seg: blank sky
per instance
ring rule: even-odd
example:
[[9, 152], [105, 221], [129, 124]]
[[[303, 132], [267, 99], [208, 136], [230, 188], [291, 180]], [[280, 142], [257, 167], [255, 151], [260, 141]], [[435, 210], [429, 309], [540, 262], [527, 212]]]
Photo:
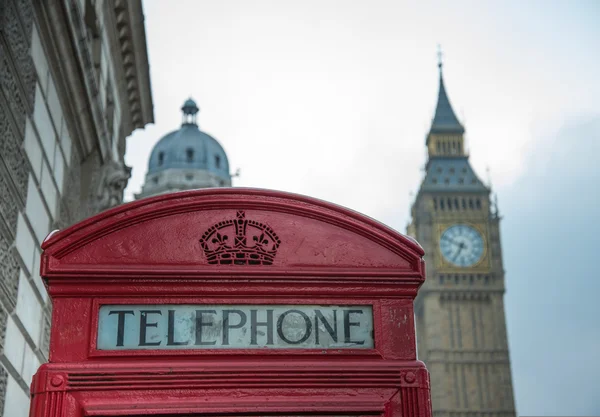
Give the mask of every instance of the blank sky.
[[[562, 269], [546, 267], [549, 257], [556, 257], [559, 244], [549, 254], [548, 239], [575, 239], [579, 233], [590, 240], [578, 243], [592, 247], [600, 227], [594, 222], [568, 227], [570, 212], [584, 204], [591, 210], [579, 214], [590, 221], [598, 214], [600, 170], [590, 155], [600, 153], [600, 1], [574, 2], [388, 1], [313, 0], [295, 1], [269, 0], [172, 1], [148, 0], [144, 2], [156, 123], [128, 139], [126, 162], [133, 167], [133, 176], [126, 191], [126, 200], [139, 191], [146, 171], [149, 152], [161, 136], [180, 127], [180, 105], [191, 95], [200, 106], [199, 127], [219, 140], [228, 154], [232, 171], [240, 167], [242, 177], [234, 179], [234, 185], [278, 189], [314, 196], [353, 208], [404, 232], [409, 219], [410, 195], [420, 185], [425, 158], [424, 140], [433, 114], [438, 86], [436, 44], [443, 46], [445, 83], [454, 109], [465, 124], [472, 165], [486, 182], [488, 169], [505, 218], [502, 227], [507, 275], [507, 314], [518, 412], [522, 415], [600, 414], [600, 401], [585, 393], [570, 392], [540, 365], [526, 372], [528, 360], [538, 359], [553, 335], [561, 340], [561, 329], [552, 332], [542, 313], [554, 311], [554, 303], [539, 301], [557, 294], [544, 279]], [[584, 312], [566, 307], [563, 334], [573, 320], [586, 328], [582, 352], [600, 352], [600, 307]], [[579, 279], [597, 280], [592, 252], [574, 251], [582, 263]], [[578, 340], [572, 346], [551, 350], [544, 358], [550, 361], [577, 355]], [[561, 286], [565, 304], [576, 307], [584, 285], [570, 291]], [[599, 386], [600, 359], [581, 371]], [[559, 223], [566, 236], [545, 233]], [[570, 204], [548, 202], [548, 189], [556, 199], [566, 198]], [[577, 185], [589, 180], [591, 185], [574, 194]], [[538, 302], [526, 303], [523, 292]], [[556, 285], [567, 285], [556, 275]]]

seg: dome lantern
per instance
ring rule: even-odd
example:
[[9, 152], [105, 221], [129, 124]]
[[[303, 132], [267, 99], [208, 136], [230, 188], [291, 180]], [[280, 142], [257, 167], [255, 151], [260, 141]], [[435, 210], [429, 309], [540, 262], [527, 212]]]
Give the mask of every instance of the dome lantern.
[[193, 99], [189, 98], [190, 99], [186, 100], [181, 108], [182, 112], [182, 125], [190, 124], [197, 125], [197, 122], [196, 118], [199, 111], [198, 107]]

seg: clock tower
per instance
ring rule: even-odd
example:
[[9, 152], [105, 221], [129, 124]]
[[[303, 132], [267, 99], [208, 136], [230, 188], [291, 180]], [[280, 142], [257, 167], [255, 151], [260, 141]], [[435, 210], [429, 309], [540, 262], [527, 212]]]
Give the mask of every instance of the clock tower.
[[515, 412], [503, 299], [505, 288], [499, 225], [500, 218], [496, 205], [490, 198], [491, 190], [479, 178], [470, 165], [464, 139], [465, 130], [452, 109], [445, 88], [440, 61], [439, 95], [435, 114], [426, 141], [428, 155], [426, 173], [411, 209], [412, 220], [408, 227], [408, 233], [419, 241], [426, 253], [427, 279], [415, 302], [418, 356], [426, 363], [431, 375], [432, 404], [435, 417], [485, 416], [490, 417], [515, 417]]

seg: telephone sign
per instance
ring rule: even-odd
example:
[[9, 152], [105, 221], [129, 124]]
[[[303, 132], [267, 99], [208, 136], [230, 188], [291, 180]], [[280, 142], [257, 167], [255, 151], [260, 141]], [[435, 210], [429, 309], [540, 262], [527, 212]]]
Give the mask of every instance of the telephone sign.
[[355, 348], [370, 349], [374, 348], [372, 335], [373, 329], [372, 307], [368, 306], [238, 305], [157, 305], [103, 305], [99, 311], [98, 334], [98, 350], [149, 349], [204, 349], [208, 348], [231, 349], [288, 349], [293, 348], [340, 349]]

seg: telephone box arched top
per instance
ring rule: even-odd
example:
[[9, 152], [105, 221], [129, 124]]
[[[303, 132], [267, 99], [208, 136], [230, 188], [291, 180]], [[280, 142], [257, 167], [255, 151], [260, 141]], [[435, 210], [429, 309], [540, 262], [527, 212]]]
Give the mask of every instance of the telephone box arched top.
[[43, 243], [41, 274], [53, 302], [49, 362], [40, 367], [32, 384], [31, 416], [58, 417], [149, 415], [207, 415], [332, 416], [431, 417], [429, 378], [424, 363], [417, 361], [413, 301], [424, 278], [423, 250], [416, 242], [361, 214], [326, 202], [302, 196], [267, 190], [231, 188], [188, 191], [154, 197], [122, 205], [49, 236]]
[[308, 283], [322, 278], [324, 283], [329, 277], [392, 284], [416, 291], [424, 279], [423, 249], [413, 240], [368, 217], [343, 207], [305, 196], [269, 190], [232, 188], [215, 188], [166, 194], [125, 204], [99, 214], [64, 230], [51, 233], [44, 241], [41, 274], [46, 283], [76, 280], [82, 285], [84, 279], [111, 277], [115, 280], [138, 279], [167, 279], [244, 280], [279, 279]]

